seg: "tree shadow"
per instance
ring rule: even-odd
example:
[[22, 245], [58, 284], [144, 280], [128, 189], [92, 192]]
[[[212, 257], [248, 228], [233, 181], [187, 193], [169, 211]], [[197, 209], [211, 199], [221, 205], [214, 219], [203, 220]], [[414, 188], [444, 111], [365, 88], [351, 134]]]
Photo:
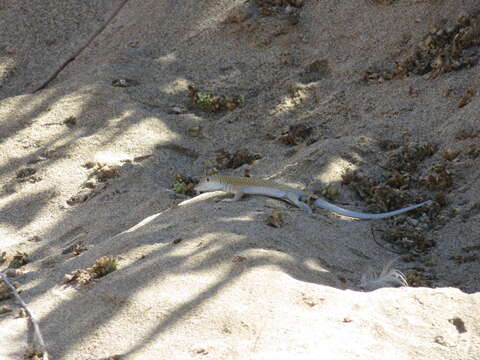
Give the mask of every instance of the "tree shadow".
[[[14, 200], [3, 206], [0, 206], [0, 223], [5, 225], [14, 227], [17, 231], [20, 230], [34, 219], [46, 204], [54, 195], [53, 189], [36, 192], [27, 197]], [[6, 217], [7, 213], [9, 217]]]
[[[343, 289], [353, 287], [357, 269], [365, 259], [352, 258], [352, 253], [367, 253], [368, 247], [360, 242], [370, 237], [368, 227], [352, 221], [327, 221], [321, 216], [308, 216], [287, 205], [289, 230], [284, 232], [266, 228], [273, 233], [267, 236], [262, 216], [251, 208], [265, 212], [265, 199], [250, 198], [230, 208], [226, 205], [204, 204], [201, 212], [183, 208], [169, 208], [176, 200], [166, 188], [169, 183], [171, 171], [165, 161], [156, 156], [143, 162], [125, 165], [122, 176], [109, 182], [106, 190], [81, 205], [67, 210], [62, 218], [41, 233], [45, 241], [36, 247], [30, 258], [40, 260], [40, 269], [48, 274], [23, 293], [28, 303], [65, 291], [60, 286], [64, 275], [76, 269], [89, 267], [102, 255], [122, 257], [119, 270], [63, 298], [53, 310], [42, 313], [41, 326], [53, 355], [60, 358], [100, 328], [108, 327], [144, 290], [162, 288], [163, 282], [185, 276], [177, 282], [190, 290], [187, 276], [199, 277], [206, 272], [214, 272], [215, 278], [187, 299], [173, 301], [159, 290], [157, 302], [166, 301], [166, 314], [158, 320], [148, 319], [153, 325], [134, 345], [125, 345], [124, 354], [136, 353], [195, 312], [198, 308], [223, 294], [229, 286], [249, 272], [270, 266], [299, 281]], [[167, 115], [167, 109], [172, 103], [185, 102], [186, 95], [177, 83], [196, 81], [206, 88], [219, 88], [225, 79], [241, 78], [233, 88], [246, 92], [257, 87], [262, 89], [248, 99], [246, 108], [233, 113], [213, 115], [196, 112], [197, 117], [206, 123], [211, 120], [212, 139], [226, 125], [236, 136], [221, 139], [221, 144], [229, 147], [251, 145], [260, 140], [250, 141], [260, 132], [279, 132], [280, 126], [297, 119], [295, 111], [308, 110], [298, 117], [302, 120], [317, 120], [314, 113], [320, 105], [309, 103], [309, 95], [304, 100], [307, 104], [278, 111], [277, 105], [271, 110], [275, 113], [268, 120], [255, 118], [253, 127], [242, 131], [246, 124], [233, 121], [235, 117], [241, 118], [270, 98], [275, 98], [286, 89], [271, 89], [284, 76], [287, 80], [289, 70], [279, 70], [279, 66], [262, 59], [262, 50], [258, 50], [252, 64], [242, 64], [234, 58], [244, 50], [240, 46], [225, 54], [202, 54], [217, 58], [214, 67], [208, 60], [194, 62], [199, 56], [197, 49], [182, 51], [145, 48], [130, 51], [138, 63], [99, 67], [88, 74], [98, 74], [97, 82], [68, 85], [68, 70], [55, 82], [56, 87], [41, 92], [38, 96], [22, 102], [22, 97], [17, 98], [18, 104], [2, 117], [0, 128], [2, 144], [40, 120], [36, 119], [60, 102], [80, 93], [84, 95], [82, 107], [76, 115], [80, 126], [72, 130], [63, 125], [62, 130], [33, 151], [0, 165], [0, 172], [11, 177], [24, 165], [40, 157], [53, 148], [57, 154], [41, 161], [41, 167], [52, 167], [65, 156], [69, 156], [79, 141], [98, 138], [99, 147], [111, 145], [130, 130], [145, 121], [157, 121], [180, 142], [184, 141], [183, 130], [189, 119]], [[292, 158], [285, 158], [275, 144], [270, 158], [259, 165], [266, 174], [276, 173], [293, 181], [304, 181], [313, 174], [320, 174], [339, 158], [351, 162], [362, 160], [362, 155], [344, 149], [342, 155], [322, 157], [323, 165], [315, 158], [304, 161], [309, 153], [332, 145], [321, 142], [311, 148], [303, 147]], [[9, 200], [1, 210], [6, 209], [8, 214], [3, 223], [20, 230], [32, 222], [47, 204], [48, 191]], [[141, 86], [121, 89], [111, 87], [110, 79], [121, 76], [139, 78]], [[91, 249], [76, 257], [60, 252], [65, 246], [83, 239]], [[179, 164], [178, 168], [199, 171], [202, 166], [199, 161], [176, 154], [168, 154]], [[332, 121], [356, 120], [354, 105], [346, 109], [347, 116], [331, 105]], [[152, 57], [173, 59], [158, 66], [143, 62], [138, 59], [151, 51], [155, 53]], [[201, 161], [218, 145], [200, 139], [196, 144], [201, 151]], [[110, 114], [96, 117], [99, 102], [111, 108]], [[172, 3], [165, 2], [154, 11], [167, 10], [176, 17]], [[263, 69], [271, 76], [255, 85], [255, 77]], [[13, 210], [19, 207], [30, 208], [28, 215], [20, 218]], [[183, 40], [192, 44], [206, 39], [199, 36]], [[33, 272], [20, 279], [32, 281], [37, 277]], [[137, 69], [140, 63], [149, 71], [139, 75]], [[108, 127], [115, 127], [107, 136], [101, 132]], [[289, 96], [282, 94], [281, 105], [289, 101]], [[132, 228], [135, 224], [151, 215], [155, 216]], [[376, 254], [368, 253], [372, 258], [385, 252], [379, 249]], [[328, 129], [328, 122], [321, 119], [322, 127]], [[253, 63], [259, 67], [253, 71], [248, 71]], [[224, 62], [228, 65], [221, 71], [217, 70]], [[225, 215], [235, 211], [236, 218]], [[188, 25], [195, 29], [198, 22]], [[255, 231], [264, 235], [256, 237]]]
[[[327, 271], [306, 264], [306, 257], [291, 251], [291, 244], [285, 242], [286, 236], [277, 241], [275, 250], [269, 249], [269, 239], [260, 238], [250, 241], [248, 237], [240, 234], [244, 230], [266, 226], [258, 220], [258, 214], [252, 214], [247, 201], [242, 207], [242, 216], [254, 218], [247, 221], [239, 221], [219, 217], [205, 227], [201, 227], [194, 223], [198, 212], [180, 207], [165, 210], [143, 224], [116, 236], [109, 241], [97, 244], [94, 248], [71, 260], [62, 262], [57, 269], [56, 273], [67, 273], [77, 268], [87, 266], [103, 255], [119, 256], [129, 264], [88, 287], [79, 289], [72, 299], [63, 302], [41, 319], [41, 325], [51, 345], [53, 356], [61, 358], [75, 342], [88, 337], [99, 325], [109, 323], [113, 317], [117, 316], [138, 294], [150, 288], [163, 288], [162, 279], [169, 282], [176, 278], [180, 281], [179, 286], [186, 281], [185, 277], [205, 283], [201, 289], [189, 290], [198, 293], [186, 301], [171, 300], [168, 295], [163, 301], [160, 294], [156, 300], [160, 303], [172, 303], [164, 310], [168, 313], [140, 343], [127, 352], [134, 353], [154, 340], [160, 334], [174, 326], [211, 299], [218, 296], [246, 272], [250, 272], [257, 268], [273, 266], [299, 280], [330, 286], [340, 283]], [[58, 288], [50, 281], [28, 289], [31, 296], [45, 292], [45, 286]], [[202, 274], [213, 271], [216, 275], [209, 282], [200, 281]], [[92, 309], [87, 315], [81, 315], [82, 321], [75, 321], [77, 314], [81, 314], [86, 305]], [[210, 208], [212, 212], [219, 212], [212, 209], [212, 205], [196, 204], [197, 208]], [[304, 253], [311, 252], [312, 248], [299, 246], [298, 250]], [[49, 340], [59, 336], [64, 339], [60, 344]], [[58, 323], [70, 323], [68, 329], [58, 327]], [[114, 299], [121, 300], [113, 307], [109, 303]], [[173, 241], [179, 236], [183, 239], [179, 242]], [[176, 221], [181, 216], [182, 222]], [[214, 229], [222, 229], [221, 233]]]

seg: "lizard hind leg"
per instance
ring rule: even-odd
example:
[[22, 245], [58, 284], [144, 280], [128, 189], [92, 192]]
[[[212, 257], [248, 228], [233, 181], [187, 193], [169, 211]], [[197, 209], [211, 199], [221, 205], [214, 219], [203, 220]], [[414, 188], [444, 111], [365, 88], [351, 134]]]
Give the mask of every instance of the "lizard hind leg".
[[287, 194], [286, 196], [287, 200], [299, 208], [310, 214], [312, 213], [312, 210], [305, 202], [301, 201], [299, 196], [295, 194]]
[[243, 198], [244, 193], [240, 191], [236, 191], [235, 193], [234, 191], [234, 197], [232, 198], [223, 200], [223, 201], [228, 202], [237, 201], [241, 200], [242, 196]]

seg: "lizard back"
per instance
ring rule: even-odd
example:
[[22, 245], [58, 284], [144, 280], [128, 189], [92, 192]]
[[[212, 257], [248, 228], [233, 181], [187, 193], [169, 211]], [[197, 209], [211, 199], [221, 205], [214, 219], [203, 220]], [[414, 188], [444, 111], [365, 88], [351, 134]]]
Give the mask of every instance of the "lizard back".
[[229, 185], [247, 187], [257, 187], [274, 188], [288, 190], [292, 190], [299, 191], [299, 190], [288, 186], [276, 183], [272, 181], [262, 179], [254, 178], [242, 177], [230, 176], [218, 175], [208, 176], [213, 181], [218, 181]]

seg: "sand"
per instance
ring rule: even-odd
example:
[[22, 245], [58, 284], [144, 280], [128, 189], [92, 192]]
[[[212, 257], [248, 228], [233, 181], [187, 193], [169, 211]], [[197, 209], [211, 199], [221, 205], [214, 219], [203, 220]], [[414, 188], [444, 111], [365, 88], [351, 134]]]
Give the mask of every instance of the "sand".
[[[454, 69], [443, 64], [424, 74], [407, 73], [389, 81], [387, 72], [414, 52], [436, 23], [442, 28], [480, 10], [476, 1], [361, 1], [311, 0], [274, 6], [275, 1], [70, 1], [55, 2], [14, 0], [0, 2], [0, 252], [6, 252], [0, 270], [5, 271], [17, 252], [28, 254], [28, 263], [8, 273], [39, 322], [51, 359], [325, 359], [476, 359], [480, 350], [480, 249], [480, 201], [478, 64]], [[197, 177], [216, 167], [223, 174], [264, 178], [314, 191], [341, 206], [362, 211], [380, 211], [398, 204], [385, 202], [390, 193], [362, 197], [359, 185], [345, 183], [344, 175], [352, 170], [384, 189], [392, 167], [401, 166], [409, 150], [423, 147], [433, 145], [433, 153], [410, 160], [416, 164], [405, 173], [407, 186], [391, 191], [399, 204], [434, 199], [436, 205], [415, 213], [381, 221], [360, 221], [322, 211], [310, 215], [280, 200], [251, 196], [239, 202], [222, 202], [223, 194], [211, 193], [177, 206], [190, 197], [172, 191], [176, 173]], [[0, 315], [0, 359], [22, 359], [34, 340], [27, 318], [18, 316], [20, 307], [12, 298], [0, 302], [13, 310]], [[395, 267], [404, 273], [412, 286], [365, 291], [360, 287], [361, 277], [371, 267], [377, 272], [396, 256]], [[117, 270], [83, 284], [64, 281], [67, 274], [90, 267], [102, 256], [116, 257]], [[243, 149], [262, 157], [236, 168], [222, 168], [222, 158]], [[218, 95], [219, 111], [209, 112], [188, 90], [189, 85], [202, 94]], [[280, 211], [284, 224], [277, 228], [266, 224], [272, 211]], [[308, 135], [284, 139], [299, 124], [309, 128]], [[408, 229], [392, 244], [386, 241], [389, 230]], [[464, 50], [475, 59], [478, 45]]]

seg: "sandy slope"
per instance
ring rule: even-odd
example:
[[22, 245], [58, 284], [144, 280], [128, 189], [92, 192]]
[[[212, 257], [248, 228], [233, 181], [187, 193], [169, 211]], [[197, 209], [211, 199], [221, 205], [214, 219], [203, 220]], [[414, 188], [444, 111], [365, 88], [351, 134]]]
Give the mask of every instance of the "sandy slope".
[[[43, 90], [32, 94], [109, 16], [123, 1], [63, 1], [61, 6], [38, 1], [0, 1], [0, 70], [0, 248], [10, 258], [18, 251], [28, 252], [30, 260], [13, 279], [38, 317], [52, 359], [99, 359], [117, 354], [129, 359], [314, 359], [475, 359], [480, 351], [479, 242], [480, 226], [478, 157], [467, 156], [467, 147], [477, 145], [479, 137], [456, 137], [462, 129], [472, 134], [479, 129], [479, 96], [460, 109], [457, 104], [469, 88], [478, 89], [479, 66], [443, 74], [431, 80], [415, 75], [399, 80], [365, 83], [362, 79], [368, 67], [401, 59], [428, 33], [428, 25], [480, 10], [474, 1], [431, 1], [399, 0], [388, 6], [372, 1], [306, 0], [296, 18], [283, 13], [263, 17], [254, 2], [240, 10], [252, 14], [247, 20], [236, 13], [235, 23], [227, 20], [238, 1], [215, 0], [201, 1], [129, 1], [102, 33]], [[380, 222], [357, 221], [320, 212], [310, 215], [274, 199], [251, 197], [239, 203], [217, 202], [218, 196], [212, 194], [183, 206], [174, 206], [184, 198], [171, 192], [175, 172], [198, 176], [215, 161], [215, 151], [246, 148], [262, 155], [254, 164], [223, 172], [242, 176], [247, 167], [253, 175], [300, 187], [314, 188], [321, 182], [337, 185], [341, 191], [337, 202], [351, 208], [365, 209], [365, 203], [340, 178], [346, 169], [358, 169], [374, 179], [381, 179], [388, 152], [379, 148], [380, 140], [391, 140], [402, 144], [430, 141], [438, 145], [437, 153], [418, 164], [417, 176], [427, 175], [429, 167], [443, 161], [445, 151], [462, 150], [456, 159], [446, 162], [454, 183], [444, 191], [448, 202], [435, 219], [419, 229], [423, 235], [435, 241], [435, 246], [411, 262], [398, 262], [398, 269], [417, 272], [430, 287], [391, 289], [363, 292], [358, 288], [361, 275], [369, 265], [378, 269], [395, 256], [377, 233], [377, 244], [372, 237], [372, 228], [384, 231], [405, 221], [423, 224], [419, 215]], [[21, 359], [32, 335], [13, 300], [1, 301], [15, 311], [0, 315], [0, 359]], [[210, 114], [193, 106], [188, 96], [188, 84], [209, 92], [243, 95], [245, 104], [234, 110]], [[118, 256], [118, 270], [85, 286], [62, 285], [65, 274], [90, 266], [101, 256]], [[285, 127], [303, 122], [312, 126], [317, 142], [289, 147], [275, 139]], [[89, 162], [107, 163], [116, 175], [93, 189], [82, 187], [99, 176], [83, 165]], [[264, 222], [273, 209], [283, 212], [285, 226], [273, 229]], [[80, 241], [88, 248], [77, 256], [63, 250]], [[316, 60], [328, 65], [311, 79], [308, 69]], [[133, 86], [123, 88], [111, 86], [114, 79], [134, 79]], [[433, 198], [439, 191], [417, 188], [411, 194]], [[91, 194], [86, 202], [70, 205], [66, 201], [79, 194]], [[200, 127], [202, 136], [192, 138], [191, 127]], [[172, 113], [172, 106], [183, 108], [181, 114]]]

